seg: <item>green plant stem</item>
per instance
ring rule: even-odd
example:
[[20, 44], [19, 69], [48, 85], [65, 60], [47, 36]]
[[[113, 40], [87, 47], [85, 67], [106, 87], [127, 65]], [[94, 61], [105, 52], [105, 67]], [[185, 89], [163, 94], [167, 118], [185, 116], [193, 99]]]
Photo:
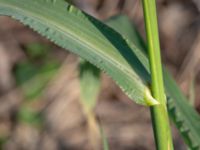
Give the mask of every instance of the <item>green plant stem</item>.
[[156, 145], [157, 150], [173, 150], [173, 144], [171, 134], [170, 125], [168, 117], [167, 109], [166, 104], [166, 98], [165, 94], [164, 87], [162, 72], [162, 67], [160, 53], [160, 48], [159, 39], [158, 28], [157, 19], [156, 8], [156, 4], [155, 0], [143, 0], [143, 6], [146, 29], [146, 33], [148, 46], [148, 51], [150, 63], [151, 77], [152, 82], [151, 85], [151, 90], [153, 97], [161, 104], [151, 107], [152, 125], [153, 123], [154, 134]]

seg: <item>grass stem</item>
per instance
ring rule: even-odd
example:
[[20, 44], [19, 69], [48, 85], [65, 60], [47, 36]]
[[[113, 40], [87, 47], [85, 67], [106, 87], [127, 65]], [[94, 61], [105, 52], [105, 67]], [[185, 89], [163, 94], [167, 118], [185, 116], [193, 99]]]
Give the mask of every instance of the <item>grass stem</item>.
[[142, 0], [143, 2], [143, 7], [145, 22], [146, 30], [146, 34], [148, 46], [148, 53], [150, 62], [151, 78], [151, 91], [154, 98], [159, 101], [160, 104], [155, 106], [151, 107], [151, 111], [152, 121], [154, 132], [155, 141], [157, 150], [173, 150], [173, 145], [171, 133], [166, 104], [166, 99], [163, 80], [162, 71], [162, 66], [160, 54], [160, 45], [159, 40], [158, 27], [156, 9], [156, 1], [154, 0]]

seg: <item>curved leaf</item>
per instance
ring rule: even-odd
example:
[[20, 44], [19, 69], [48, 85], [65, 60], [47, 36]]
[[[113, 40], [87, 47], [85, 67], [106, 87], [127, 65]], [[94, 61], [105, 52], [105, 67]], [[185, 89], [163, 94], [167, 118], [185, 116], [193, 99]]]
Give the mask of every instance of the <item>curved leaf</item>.
[[[106, 72], [117, 82], [122, 89], [130, 98], [135, 100], [137, 104], [148, 105], [153, 105], [157, 102], [150, 97], [150, 98], [145, 95], [146, 84], [139, 76], [146, 77], [146, 81], [150, 79], [146, 70], [148, 70], [148, 61], [144, 55], [132, 44], [128, 44], [128, 42], [119, 34], [112, 29], [105, 25], [99, 21], [84, 13], [83, 13], [63, 0], [56, 1], [48, 0], [0, 0], [0, 14], [10, 16], [18, 20], [24, 24], [29, 26], [42, 35], [46, 37], [58, 45], [75, 53], [79, 55], [90, 62], [94, 64]], [[140, 68], [147, 68], [143, 69]]]

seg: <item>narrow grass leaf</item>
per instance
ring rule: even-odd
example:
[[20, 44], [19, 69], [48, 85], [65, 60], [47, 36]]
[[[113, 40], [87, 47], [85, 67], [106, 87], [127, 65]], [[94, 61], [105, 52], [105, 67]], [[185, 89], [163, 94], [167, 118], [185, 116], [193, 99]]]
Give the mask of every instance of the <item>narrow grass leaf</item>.
[[81, 60], [80, 63], [80, 98], [81, 104], [83, 105], [83, 109], [87, 112], [92, 112], [94, 108], [96, 105], [98, 99], [98, 95], [100, 91], [100, 70], [90, 63], [84, 60]]
[[[150, 105], [144, 100], [145, 94], [145, 89], [148, 88], [146, 81], [148, 77], [147, 73], [146, 68], [148, 71], [148, 61], [146, 58], [134, 44], [127, 44], [130, 43], [119, 34], [112, 29], [105, 25], [101, 22], [86, 14], [82, 12], [73, 6], [69, 4], [63, 0], [56, 1], [38, 0], [0, 0], [0, 14], [10, 16], [14, 18], [27, 25], [42, 35], [46, 37], [58, 45], [66, 49], [68, 49], [74, 53], [79, 55], [83, 58], [90, 62], [109, 74], [117, 83], [128, 96], [137, 103], [144, 105]], [[142, 80], [139, 76], [143, 76], [147, 77], [146, 80]], [[154, 101], [149, 104], [154, 105]], [[140, 69], [145, 67], [146, 69]]]

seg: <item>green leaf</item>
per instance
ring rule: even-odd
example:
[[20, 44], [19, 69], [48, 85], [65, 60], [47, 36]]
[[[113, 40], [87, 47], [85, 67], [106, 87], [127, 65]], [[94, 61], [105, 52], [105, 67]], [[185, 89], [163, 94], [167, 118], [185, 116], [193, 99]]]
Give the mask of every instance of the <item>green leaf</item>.
[[42, 35], [46, 37], [58, 45], [71, 51], [92, 63], [106, 72], [114, 79], [123, 90], [130, 98], [135, 100], [136, 103], [144, 105], [154, 105], [155, 103], [151, 99], [147, 99], [147, 103], [144, 98], [145, 97], [145, 89], [147, 88], [145, 80], [143, 80], [139, 77], [141, 76], [145, 77], [146, 81], [150, 79], [146, 70], [148, 70], [148, 61], [146, 58], [134, 44], [128, 42], [119, 34], [99, 21], [84, 13], [83, 13], [63, 0], [56, 1], [46, 0], [0, 0], [0, 14], [10, 16], [29, 26]]
[[[172, 120], [173, 120], [179, 131], [182, 135], [185, 141], [192, 150], [197, 150], [199, 149], [200, 141], [200, 117], [199, 115], [189, 103], [185, 96], [184, 96], [175, 82], [172, 78], [170, 74], [164, 68], [164, 72], [163, 74], [164, 76], [165, 88], [167, 92], [168, 98], [168, 111]], [[134, 39], [135, 44], [137, 45], [144, 44], [144, 42], [140, 42], [141, 38], [139, 34], [135, 34], [136, 29], [134, 29], [134, 25], [133, 27], [130, 22], [126, 16], [118, 16], [120, 17], [115, 17], [110, 26], [125, 36], [129, 39]], [[120, 28], [121, 24], [121, 18], [123, 18], [123, 23], [128, 24], [130, 24], [130, 25], [125, 28]], [[146, 47], [142, 45], [138, 47]], [[144, 52], [146, 52], [146, 49], [143, 49]], [[129, 32], [133, 34], [130, 36]], [[132, 32], [130, 31], [133, 30]]]
[[82, 59], [81, 59], [79, 64], [79, 68], [80, 74], [79, 73], [80, 83], [80, 101], [82, 105], [83, 111], [85, 115], [87, 120], [88, 132], [88, 136], [90, 144], [92, 149], [97, 149], [95, 148], [99, 147], [99, 140], [101, 136], [100, 133], [99, 129], [99, 125], [94, 113], [94, 109], [97, 103], [98, 97], [100, 90], [100, 70], [90, 63]]
[[98, 99], [98, 95], [100, 90], [100, 70], [94, 66], [90, 63], [84, 60], [81, 60], [80, 63], [80, 96], [80, 100], [86, 113], [92, 112], [94, 108], [96, 105]]

